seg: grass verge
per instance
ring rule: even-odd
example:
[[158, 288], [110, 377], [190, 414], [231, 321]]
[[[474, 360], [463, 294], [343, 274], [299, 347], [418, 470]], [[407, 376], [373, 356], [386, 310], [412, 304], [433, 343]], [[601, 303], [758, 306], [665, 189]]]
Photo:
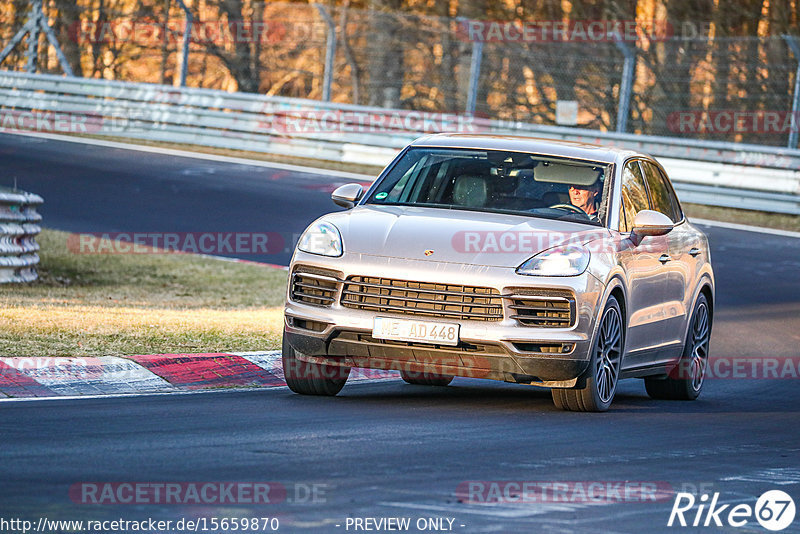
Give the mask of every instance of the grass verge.
[[[10, 357], [131, 355], [136, 354], [247, 351], [279, 348], [282, 326], [282, 304], [287, 278], [286, 271], [259, 265], [229, 262], [192, 255], [143, 255], [75, 254], [67, 248], [68, 233], [44, 229], [39, 236], [41, 262], [39, 282], [23, 285], [0, 285], [0, 355]], [[800, 231], [800, 217], [686, 204], [684, 208], [689, 216]]]
[[265, 350], [279, 347], [282, 328], [282, 305], [287, 276], [285, 271], [260, 265], [228, 262], [199, 256], [170, 254], [156, 255], [86, 255], [70, 252], [66, 245], [68, 233], [45, 229], [37, 239], [41, 246], [40, 280], [31, 284], [0, 285], [0, 356], [89, 356]]
[[693, 217], [726, 222], [792, 231], [800, 231], [800, 216], [739, 209], [683, 203], [681, 204], [689, 218]]

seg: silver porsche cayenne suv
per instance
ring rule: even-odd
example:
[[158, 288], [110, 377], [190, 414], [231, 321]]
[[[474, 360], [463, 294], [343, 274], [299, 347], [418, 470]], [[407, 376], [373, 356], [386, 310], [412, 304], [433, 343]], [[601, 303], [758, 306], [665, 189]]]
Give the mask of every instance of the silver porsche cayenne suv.
[[714, 279], [706, 236], [687, 220], [664, 169], [650, 156], [631, 151], [569, 142], [506, 136], [442, 134], [420, 138], [402, 151], [365, 192], [359, 184], [343, 185], [332, 194], [335, 203], [348, 209], [321, 216], [302, 234], [292, 258], [286, 300], [282, 355], [286, 383], [300, 394], [335, 395], [343, 388], [352, 367], [398, 371], [406, 383], [445, 387], [455, 376], [490, 379], [551, 388], [555, 406], [572, 411], [606, 411], [622, 378], [644, 378], [648, 395], [658, 399], [695, 399], [701, 391], [705, 374], [714, 305]]

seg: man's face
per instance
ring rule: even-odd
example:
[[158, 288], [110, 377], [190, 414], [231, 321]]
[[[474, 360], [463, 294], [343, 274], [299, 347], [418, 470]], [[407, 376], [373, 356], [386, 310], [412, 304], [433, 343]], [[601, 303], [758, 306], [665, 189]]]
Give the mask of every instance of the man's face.
[[598, 192], [595, 188], [590, 186], [572, 185], [569, 190], [570, 201], [573, 205], [582, 209], [588, 213], [586, 208], [590, 208], [591, 212], [595, 210], [596, 199]]

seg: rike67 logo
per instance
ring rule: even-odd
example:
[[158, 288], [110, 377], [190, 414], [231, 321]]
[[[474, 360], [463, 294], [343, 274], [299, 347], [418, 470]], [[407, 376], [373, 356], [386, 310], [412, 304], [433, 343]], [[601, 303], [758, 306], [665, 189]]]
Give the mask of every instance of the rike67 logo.
[[778, 490], [770, 490], [762, 494], [757, 500], [754, 506], [742, 503], [720, 502], [720, 492], [715, 492], [710, 498], [708, 494], [703, 494], [698, 499], [692, 493], [677, 492], [667, 526], [694, 527], [743, 527], [754, 519], [764, 528], [771, 531], [782, 531], [791, 525], [795, 518], [796, 510], [794, 500], [785, 492]]

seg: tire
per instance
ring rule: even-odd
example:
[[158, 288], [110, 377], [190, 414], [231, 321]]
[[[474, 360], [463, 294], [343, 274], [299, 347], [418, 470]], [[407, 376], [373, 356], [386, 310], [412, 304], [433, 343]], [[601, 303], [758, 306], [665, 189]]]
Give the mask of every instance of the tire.
[[443, 375], [432, 373], [415, 373], [401, 370], [400, 373], [403, 380], [409, 384], [415, 385], [434, 386], [447, 386], [452, 381], [454, 377], [449, 375]]
[[282, 359], [285, 382], [292, 392], [305, 395], [313, 395], [334, 396], [339, 393], [345, 384], [350, 374], [350, 367], [345, 367], [307, 362], [297, 359], [297, 353], [288, 342], [287, 337], [284, 332], [282, 347]]
[[648, 394], [651, 398], [659, 400], [694, 400], [700, 395], [705, 377], [709, 351], [709, 345], [712, 321], [712, 314], [706, 296], [701, 293], [695, 305], [681, 357], [676, 367], [672, 369], [666, 378], [645, 378], [645, 387]]
[[608, 410], [613, 400], [619, 378], [625, 339], [625, 327], [620, 307], [615, 297], [610, 296], [605, 307], [593, 342], [589, 368], [582, 388], [564, 389], [552, 389], [551, 393], [555, 406], [562, 410], [586, 412], [602, 412]]

